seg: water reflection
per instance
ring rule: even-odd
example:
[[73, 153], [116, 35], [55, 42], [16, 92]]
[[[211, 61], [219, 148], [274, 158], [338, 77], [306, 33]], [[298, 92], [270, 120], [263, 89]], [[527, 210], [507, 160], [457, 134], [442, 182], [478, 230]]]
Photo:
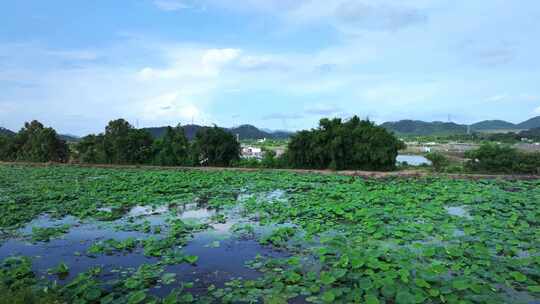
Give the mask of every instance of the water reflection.
[[426, 157], [419, 155], [407, 155], [403, 154], [405, 155], [398, 155], [396, 160], [399, 164], [405, 162], [410, 165], [415, 166], [427, 165], [431, 165], [431, 161], [429, 161]]
[[[241, 203], [219, 210], [208, 208], [204, 202], [198, 201], [194, 203], [182, 204], [166, 204], [154, 206], [135, 206], [128, 210], [121, 219], [109, 222], [93, 221], [83, 221], [71, 216], [60, 219], [53, 219], [45, 215], [33, 221], [19, 231], [20, 236], [9, 239], [0, 246], [0, 259], [12, 256], [27, 256], [32, 258], [34, 270], [39, 277], [57, 280], [61, 283], [70, 281], [80, 273], [97, 266], [102, 268], [101, 280], [117, 279], [122, 272], [132, 271], [143, 264], [153, 264], [159, 262], [158, 258], [146, 257], [140, 245], [132, 252], [124, 251], [111, 254], [88, 255], [87, 252], [91, 245], [99, 241], [114, 239], [119, 241], [131, 238], [142, 240], [152, 237], [162, 238], [167, 232], [168, 219], [181, 219], [186, 222], [205, 223], [210, 225], [207, 230], [193, 233], [186, 245], [180, 249], [186, 254], [199, 256], [196, 265], [182, 264], [165, 267], [165, 272], [176, 273], [178, 281], [195, 283], [192, 293], [205, 293], [208, 286], [213, 285], [223, 287], [225, 282], [238, 277], [253, 279], [262, 274], [245, 266], [246, 262], [254, 259], [257, 255], [277, 257], [284, 256], [284, 252], [278, 252], [261, 245], [257, 240], [238, 235], [232, 231], [233, 226], [239, 224], [253, 224], [255, 223], [241, 216], [242, 210]], [[65, 224], [70, 225], [70, 231], [60, 238], [45, 242], [29, 242], [32, 227], [54, 227]], [[60, 263], [66, 263], [70, 269], [69, 275], [61, 279], [47, 274], [47, 270], [55, 267]], [[147, 232], [136, 231], [133, 227], [140, 224], [146, 224], [162, 226], [160, 234], [156, 235], [153, 229]], [[152, 293], [161, 296], [167, 295], [177, 284], [150, 289]], [[270, 195], [274, 199], [283, 198], [285, 192], [275, 192]], [[223, 219], [219, 222], [214, 222], [214, 217], [219, 214], [223, 214]], [[111, 212], [113, 208], [102, 208], [102, 212]]]
[[449, 215], [460, 217], [468, 219], [472, 219], [472, 217], [469, 213], [465, 208], [465, 206], [447, 206], [445, 208], [448, 214], [451, 214]]

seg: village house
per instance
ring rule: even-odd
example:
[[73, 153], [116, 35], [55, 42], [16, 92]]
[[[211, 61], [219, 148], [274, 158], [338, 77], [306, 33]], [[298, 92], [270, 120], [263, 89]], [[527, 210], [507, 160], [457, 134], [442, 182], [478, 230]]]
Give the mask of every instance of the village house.
[[262, 159], [263, 155], [263, 153], [262, 148], [255, 147], [249, 146], [242, 146], [241, 153], [241, 157], [249, 159], [250, 158]]

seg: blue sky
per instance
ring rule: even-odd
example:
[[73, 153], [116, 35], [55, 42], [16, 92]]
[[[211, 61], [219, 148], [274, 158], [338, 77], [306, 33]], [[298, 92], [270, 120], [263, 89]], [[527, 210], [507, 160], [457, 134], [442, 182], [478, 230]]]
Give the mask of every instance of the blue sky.
[[503, 119], [518, 123], [540, 113], [540, 2], [533, 0], [477, 0], [473, 1], [437, 0], [242, 0], [117, 0], [78, 1], [74, 0], [19, 0], [0, 3], [0, 126], [17, 130], [27, 120], [38, 119], [64, 133], [79, 135], [101, 131], [109, 120], [122, 117], [141, 127], [183, 123], [215, 124], [226, 126], [248, 123], [271, 129], [297, 129], [314, 127], [322, 116], [350, 117], [354, 114], [380, 122], [403, 119], [446, 120], [469, 123], [485, 119]]

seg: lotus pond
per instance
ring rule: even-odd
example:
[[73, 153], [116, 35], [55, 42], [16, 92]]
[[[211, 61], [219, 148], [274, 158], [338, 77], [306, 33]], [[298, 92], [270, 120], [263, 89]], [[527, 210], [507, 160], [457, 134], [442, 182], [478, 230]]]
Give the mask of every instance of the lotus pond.
[[534, 303], [540, 301], [540, 181], [456, 180], [443, 178], [395, 179], [374, 180], [335, 175], [300, 174], [268, 171], [254, 172], [83, 168], [64, 166], [39, 167], [0, 165], [0, 303], [423, 303]]

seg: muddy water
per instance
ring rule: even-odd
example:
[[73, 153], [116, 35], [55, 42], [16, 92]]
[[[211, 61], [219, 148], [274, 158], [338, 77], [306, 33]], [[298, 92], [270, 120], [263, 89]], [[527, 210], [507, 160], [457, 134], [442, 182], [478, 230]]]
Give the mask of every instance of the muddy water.
[[[232, 227], [236, 224], [241, 225], [246, 224], [257, 225], [247, 219], [241, 217], [238, 205], [219, 212], [224, 215], [227, 221], [219, 223], [212, 222], [212, 218], [219, 213], [198, 203], [193, 203], [173, 207], [159, 206], [136, 206], [127, 211], [124, 217], [114, 222], [84, 221], [71, 217], [58, 220], [43, 216], [35, 220], [19, 231], [19, 237], [9, 239], [0, 245], [0, 260], [10, 256], [27, 256], [32, 258], [33, 269], [39, 277], [57, 280], [61, 283], [70, 281], [80, 273], [97, 266], [102, 268], [101, 279], [106, 281], [118, 278], [120, 272], [132, 272], [143, 264], [155, 264], [161, 260], [157, 258], [146, 257], [140, 247], [129, 253], [116, 252], [111, 255], [101, 254], [94, 256], [87, 255], [87, 251], [92, 244], [101, 240], [114, 239], [120, 241], [128, 238], [145, 239], [152, 237], [161, 238], [167, 233], [157, 234], [134, 231], [125, 231], [130, 224], [140, 224], [145, 222], [165, 228], [167, 219], [179, 218], [186, 222], [209, 223], [211, 228], [193, 234], [185, 246], [181, 248], [183, 254], [199, 256], [195, 266], [186, 263], [166, 267], [165, 272], [176, 273], [178, 282], [193, 282], [195, 287], [190, 291], [196, 294], [205, 292], [208, 286], [213, 285], [221, 287], [228, 281], [235, 278], [254, 279], [262, 274], [245, 266], [258, 255], [270, 257], [282, 257], [286, 254], [261, 245], [253, 238], [247, 238], [234, 233]], [[48, 242], [31, 242], [29, 237], [33, 227], [51, 227], [60, 226], [66, 224], [71, 226], [69, 232], [58, 239], [54, 239]], [[69, 265], [69, 275], [60, 279], [47, 273], [49, 269], [56, 267], [60, 262]], [[166, 296], [177, 284], [169, 286], [158, 286], [150, 291], [159, 296]], [[284, 195], [273, 191], [271, 195], [276, 199]]]

